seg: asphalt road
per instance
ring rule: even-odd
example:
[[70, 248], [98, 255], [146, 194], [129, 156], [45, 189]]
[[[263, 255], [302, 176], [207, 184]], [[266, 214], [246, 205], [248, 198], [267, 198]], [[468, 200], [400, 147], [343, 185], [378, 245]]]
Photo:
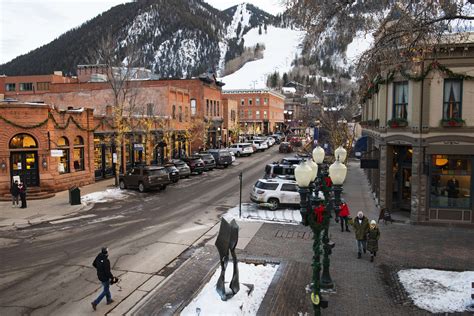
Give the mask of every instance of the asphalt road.
[[[237, 164], [226, 169], [218, 169], [180, 181], [164, 190], [141, 194], [132, 190], [127, 199], [96, 205], [89, 211], [70, 221], [47, 223], [23, 230], [0, 232], [0, 237], [16, 238], [14, 246], [0, 248], [0, 315], [70, 315], [91, 314], [90, 302], [95, 298], [100, 287], [91, 263], [102, 246], [108, 246], [113, 273], [121, 278], [121, 284], [112, 287], [112, 293], [116, 304], [128, 297], [139, 287], [152, 286], [167, 276], [178, 263], [176, 259], [217, 223], [221, 214], [239, 203], [239, 173], [243, 170], [243, 202], [249, 201], [249, 193], [254, 182], [263, 175], [265, 164], [280, 159], [286, 155], [278, 154], [277, 145], [265, 152], [242, 158], [237, 158]], [[107, 309], [98, 310], [103, 314], [111, 310], [113, 306]]]

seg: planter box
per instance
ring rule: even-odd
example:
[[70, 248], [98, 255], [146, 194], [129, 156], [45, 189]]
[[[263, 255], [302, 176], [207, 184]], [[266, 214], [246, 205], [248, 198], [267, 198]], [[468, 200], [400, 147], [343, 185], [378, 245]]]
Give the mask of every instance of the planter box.
[[451, 121], [443, 121], [442, 124], [443, 127], [459, 127], [463, 126], [463, 122]]
[[398, 128], [405, 127], [409, 124], [406, 122], [394, 122], [390, 124], [389, 127], [392, 128]]

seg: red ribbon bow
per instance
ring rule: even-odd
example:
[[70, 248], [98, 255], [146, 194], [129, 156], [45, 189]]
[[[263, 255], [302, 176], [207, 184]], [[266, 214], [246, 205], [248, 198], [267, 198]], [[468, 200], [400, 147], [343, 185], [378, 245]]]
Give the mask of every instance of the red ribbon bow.
[[320, 205], [320, 206], [314, 208], [314, 212], [316, 216], [316, 219], [317, 223], [322, 223], [323, 221], [323, 216], [325, 209], [324, 205]]

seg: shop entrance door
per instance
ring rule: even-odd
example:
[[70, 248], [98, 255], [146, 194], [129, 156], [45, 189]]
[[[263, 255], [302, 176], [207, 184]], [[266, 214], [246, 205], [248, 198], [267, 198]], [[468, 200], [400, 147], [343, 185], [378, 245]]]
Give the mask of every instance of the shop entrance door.
[[411, 207], [411, 187], [412, 165], [412, 146], [393, 146], [393, 160], [392, 169], [393, 181], [392, 204], [392, 210], [406, 210], [410, 211]]
[[21, 181], [25, 183], [27, 187], [39, 186], [38, 155], [36, 151], [31, 151], [27, 152], [11, 152], [10, 158], [10, 162], [11, 178], [13, 179], [14, 176], [20, 176]]

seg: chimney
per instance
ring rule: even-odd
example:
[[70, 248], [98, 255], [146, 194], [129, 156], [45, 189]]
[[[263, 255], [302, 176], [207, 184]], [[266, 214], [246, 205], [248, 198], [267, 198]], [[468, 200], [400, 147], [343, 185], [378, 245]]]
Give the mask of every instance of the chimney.
[[112, 110], [112, 106], [110, 105], [106, 105], [106, 116], [111, 116], [113, 115]]

